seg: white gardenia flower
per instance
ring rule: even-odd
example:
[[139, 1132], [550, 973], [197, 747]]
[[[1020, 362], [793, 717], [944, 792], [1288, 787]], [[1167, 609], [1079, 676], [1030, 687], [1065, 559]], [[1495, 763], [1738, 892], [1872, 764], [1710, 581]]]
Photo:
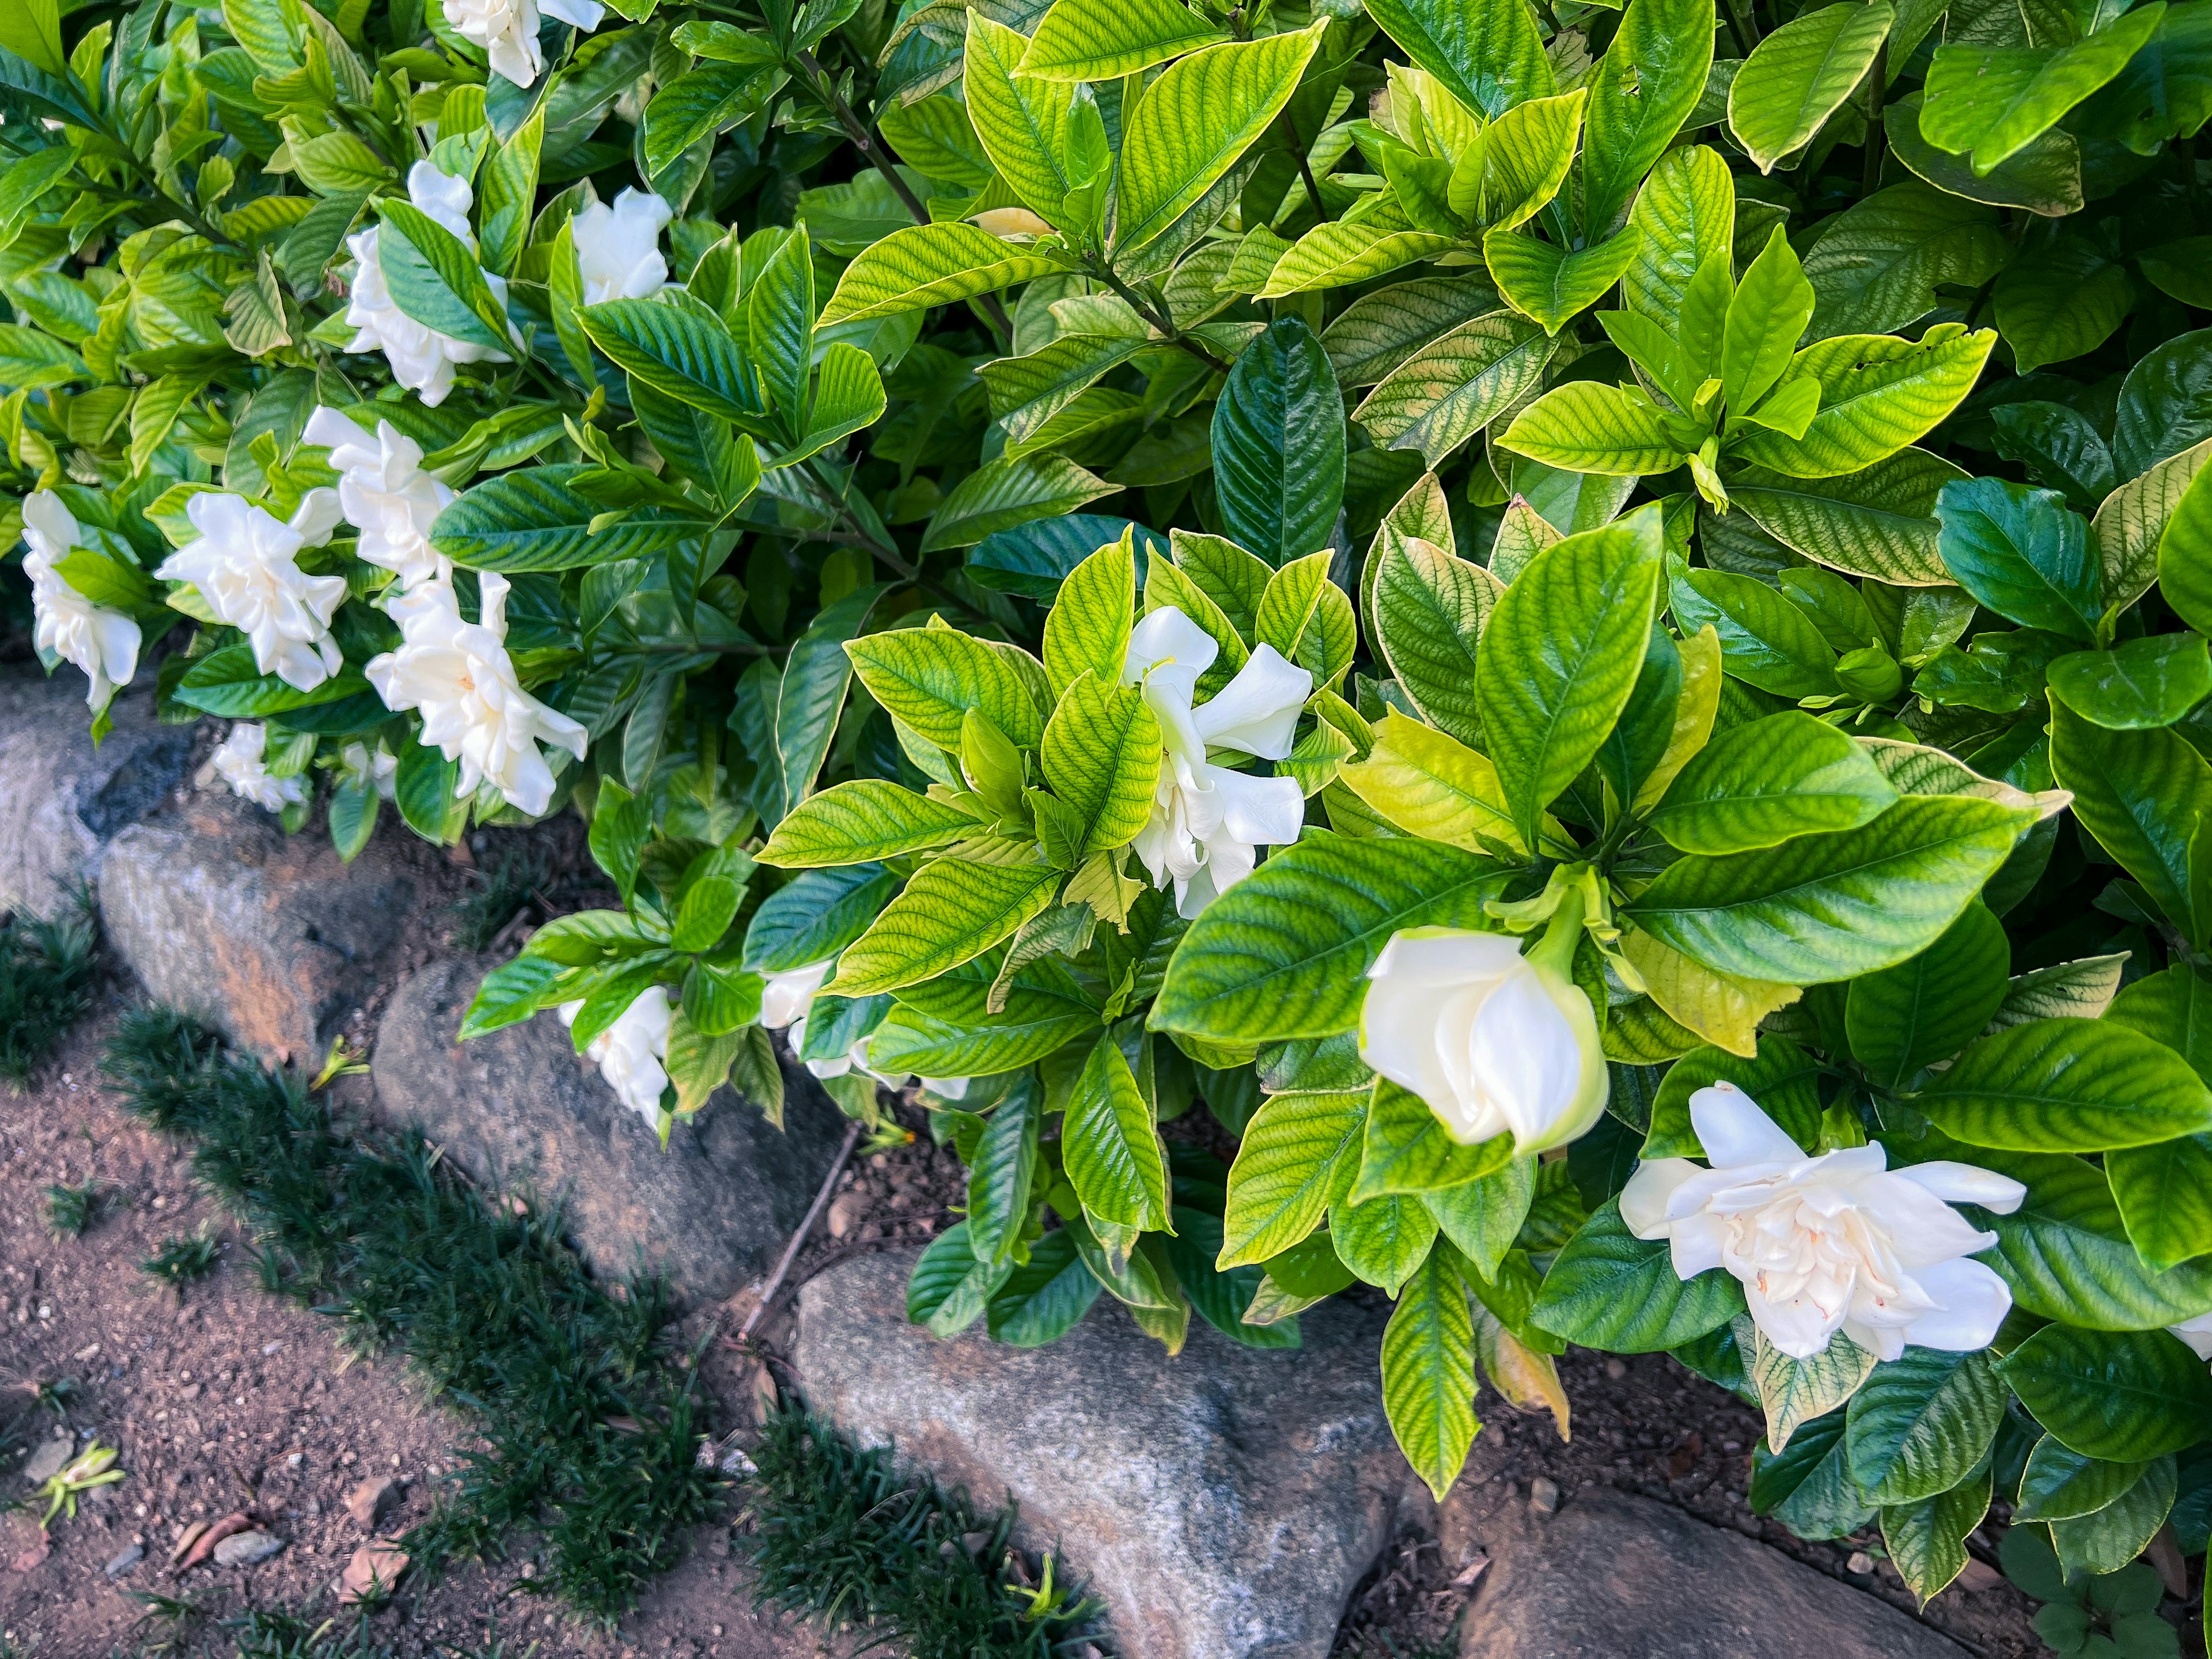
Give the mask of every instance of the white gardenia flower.
[[[357, 331], [346, 349], [355, 352], [383, 350], [398, 384], [417, 392], [425, 404], [435, 407], [452, 389], [455, 364], [513, 361], [507, 354], [441, 334], [409, 317], [393, 303], [382, 273], [378, 252], [379, 228], [374, 226], [349, 236], [347, 245], [356, 261], [345, 321]], [[459, 238], [473, 252], [477, 245], [467, 218], [473, 195], [468, 181], [447, 175], [428, 161], [418, 161], [409, 170], [409, 198], [417, 209]], [[485, 272], [485, 280], [502, 307], [507, 301], [507, 281], [496, 273]]]
[[214, 768], [237, 795], [268, 811], [280, 813], [285, 807], [306, 800], [305, 781], [298, 776], [272, 777], [265, 769], [266, 727], [259, 723], [235, 723], [212, 757]]
[[[794, 969], [769, 974], [765, 980], [758, 1022], [764, 1028], [775, 1030], [795, 1025], [805, 1018], [814, 997], [835, 965], [834, 957]], [[794, 1053], [800, 1037], [795, 1034], [792, 1039]]]
[[418, 444], [380, 419], [374, 441], [354, 422], [337, 410], [317, 407], [306, 425], [305, 442], [330, 449], [330, 465], [343, 474], [337, 491], [344, 516], [359, 532], [357, 554], [363, 561], [397, 574], [403, 591], [425, 581], [449, 576], [451, 562], [431, 549], [428, 534], [439, 513], [453, 500], [453, 491], [421, 468], [423, 453]]
[[504, 604], [511, 585], [500, 575], [479, 574], [483, 620], [473, 624], [463, 619], [451, 584], [430, 580], [389, 603], [386, 609], [402, 629], [402, 645], [368, 661], [363, 672], [386, 706], [396, 712], [418, 708], [422, 719], [421, 741], [461, 764], [456, 797], [471, 795], [487, 780], [496, 785], [506, 802], [532, 817], [544, 813], [550, 802], [556, 780], [538, 744], [558, 744], [582, 760], [588, 748], [588, 733], [580, 723], [546, 706], [523, 690], [505, 646]]
[[58, 495], [49, 489], [33, 491], [22, 502], [23, 568], [32, 585], [35, 647], [71, 663], [88, 677], [88, 706], [97, 711], [106, 706], [116, 690], [133, 679], [142, 639], [140, 627], [131, 617], [96, 605], [77, 591], [55, 568], [79, 542], [81, 527]]
[[1980, 1350], [1992, 1341], [2013, 1301], [2005, 1280], [1972, 1255], [1997, 1243], [1996, 1235], [1974, 1228], [1950, 1206], [1970, 1202], [2003, 1214], [2016, 1210], [2027, 1193], [2021, 1182], [1971, 1164], [1938, 1160], [1891, 1171], [1879, 1143], [1809, 1157], [1741, 1091], [1724, 1081], [1693, 1092], [1688, 1109], [1711, 1168], [1679, 1158], [1644, 1162], [1620, 1195], [1620, 1215], [1638, 1238], [1670, 1240], [1674, 1268], [1685, 1281], [1717, 1265], [1742, 1282], [1752, 1318], [1776, 1349], [1799, 1360], [1819, 1355], [1838, 1331], [1883, 1361], [1897, 1358], [1908, 1344], [1958, 1352]]
[[275, 675], [299, 691], [311, 691], [339, 672], [343, 656], [330, 630], [330, 620], [347, 594], [346, 581], [340, 576], [309, 576], [296, 563], [300, 550], [325, 543], [340, 519], [337, 492], [322, 488], [309, 491], [288, 524], [237, 495], [208, 492], [192, 495], [185, 514], [200, 537], [173, 554], [155, 573], [160, 579], [190, 583], [217, 618], [248, 635], [258, 672]]
[[544, 0], [542, 7], [534, 0], [442, 0], [446, 19], [454, 31], [486, 52], [491, 70], [519, 86], [531, 87], [544, 71], [544, 62], [538, 43], [540, 12], [587, 32], [597, 27], [605, 9], [594, 0]]
[[[647, 988], [611, 1025], [591, 1040], [580, 1058], [595, 1065], [623, 1103], [658, 1128], [663, 1094], [670, 1080], [665, 1067], [673, 1012], [666, 989], [657, 985]], [[580, 1000], [562, 1004], [557, 1011], [564, 1024], [572, 1027], [584, 1003]]]
[[2186, 1344], [2201, 1358], [2212, 1362], [2212, 1311], [2168, 1328], [2172, 1334]]
[[1370, 969], [1360, 1024], [1359, 1054], [1378, 1073], [1421, 1097], [1455, 1141], [1471, 1146], [1510, 1132], [1518, 1157], [1565, 1145], [1586, 1132], [1603, 1112], [1610, 1079], [1589, 999], [1571, 977], [1572, 950], [1581, 931], [1579, 910], [1573, 922], [1524, 957], [1516, 936], [1440, 927], [1403, 930], [1392, 936]]
[[357, 741], [343, 744], [339, 757], [342, 769], [351, 779], [373, 779], [378, 794], [386, 801], [396, 799], [397, 757], [389, 751], [380, 739], [373, 755], [364, 744]]
[[1297, 720], [1312, 689], [1312, 676], [1267, 644], [1259, 645], [1230, 684], [1207, 702], [1193, 707], [1196, 682], [1218, 655], [1218, 644], [1177, 608], [1165, 607], [1148, 614], [1133, 629], [1125, 659], [1123, 684], [1139, 685], [1162, 729], [1165, 750], [1151, 819], [1135, 838], [1133, 848], [1158, 888], [1173, 882], [1180, 915], [1194, 919], [1212, 898], [1253, 871], [1257, 845], [1285, 845], [1297, 840], [1304, 824], [1304, 793], [1295, 779], [1252, 776], [1206, 762], [1209, 745], [1279, 761], [1289, 754]]
[[659, 235], [674, 216], [667, 202], [656, 193], [625, 188], [611, 206], [596, 201], [574, 216], [570, 223], [581, 277], [584, 304], [592, 305], [616, 299], [644, 299], [656, 295], [667, 283], [668, 269], [659, 246]]

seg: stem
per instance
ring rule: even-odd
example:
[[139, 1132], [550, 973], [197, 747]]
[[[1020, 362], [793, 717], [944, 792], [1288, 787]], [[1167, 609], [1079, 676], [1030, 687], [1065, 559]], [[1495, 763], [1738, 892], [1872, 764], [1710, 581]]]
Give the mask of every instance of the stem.
[[[861, 119], [836, 88], [811, 52], [801, 52], [797, 60], [812, 82], [814, 90], [830, 109], [853, 143], [884, 177], [916, 224], [932, 223], [928, 211], [876, 140], [871, 124]], [[1013, 325], [996, 295], [980, 295], [978, 303], [1005, 346], [1011, 346]]]
[[[117, 160], [141, 181], [142, 187], [167, 214], [186, 223], [196, 233], [209, 241], [225, 246], [234, 246], [230, 239], [191, 209], [177, 201], [161, 188], [158, 182], [115, 134], [106, 134], [123, 153]], [[115, 191], [111, 186], [95, 186], [106, 194], [130, 197], [130, 192]]]
[[1311, 170], [1305, 147], [1286, 108], [1278, 119], [1288, 137], [1290, 149], [1295, 160], [1308, 197], [1318, 220], [1325, 222], [1328, 216], [1316, 177]]
[[1869, 84], [1862, 195], [1872, 195], [1879, 187], [1886, 146], [1886, 131], [1882, 119], [1886, 88], [1887, 40], [1879, 45], [1869, 73]]
[[764, 1283], [758, 1300], [740, 1327], [736, 1340], [740, 1345], [749, 1340], [758, 1328], [789, 1273], [804, 1243], [829, 1202], [833, 1189], [856, 1145], [862, 1127], [857, 1119], [851, 1123], [839, 1149], [798, 1230], [793, 1235], [768, 1280]]
[[1730, 19], [1740, 44], [1743, 46], [1747, 58], [1752, 50], [1755, 49], [1760, 39], [1751, 0], [1728, 0]]
[[1151, 326], [1159, 331], [1167, 341], [1200, 360], [1215, 371], [1226, 374], [1231, 367], [1202, 343], [1180, 333], [1170, 318], [1157, 309], [1114, 272], [1103, 259], [1094, 255], [1089, 262], [1091, 274], [1106, 283], [1117, 296], [1122, 298]]

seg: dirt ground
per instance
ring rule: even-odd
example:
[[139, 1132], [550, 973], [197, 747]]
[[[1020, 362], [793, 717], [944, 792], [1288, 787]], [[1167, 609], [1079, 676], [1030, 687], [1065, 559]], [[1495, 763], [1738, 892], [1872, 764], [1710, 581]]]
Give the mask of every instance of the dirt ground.
[[[106, 1007], [77, 1032], [29, 1095], [0, 1095], [0, 1501], [26, 1495], [20, 1468], [59, 1427], [120, 1449], [126, 1479], [94, 1494], [42, 1545], [33, 1514], [0, 1515], [0, 1655], [45, 1659], [234, 1651], [220, 1621], [249, 1606], [331, 1616], [338, 1575], [368, 1534], [348, 1515], [348, 1496], [372, 1477], [395, 1481], [398, 1500], [378, 1529], [394, 1534], [426, 1514], [467, 1424], [425, 1397], [398, 1358], [348, 1359], [333, 1321], [262, 1291], [238, 1231], [191, 1188], [184, 1151], [128, 1119], [103, 1097], [95, 1063], [100, 1038], [125, 993], [111, 986]], [[1729, 1396], [1658, 1356], [1623, 1360], [1577, 1352], [1562, 1362], [1576, 1435], [1563, 1446], [1547, 1417], [1520, 1416], [1489, 1394], [1468, 1474], [1443, 1510], [1416, 1519], [1356, 1596], [1335, 1644], [1339, 1654], [1437, 1654], [1481, 1577], [1470, 1544], [1484, 1516], [1550, 1481], [1566, 1502], [1589, 1483], [1620, 1485], [1761, 1538], [1911, 1613], [1911, 1598], [1884, 1562], [1852, 1559], [1859, 1543], [1802, 1545], [1749, 1512], [1744, 1497], [1759, 1419]], [[811, 1659], [857, 1646], [860, 1635], [799, 1629], [753, 1609], [745, 1571], [724, 1527], [702, 1528], [686, 1561], [649, 1589], [641, 1611], [610, 1633], [580, 1626], [532, 1596], [527, 1557], [458, 1570], [436, 1585], [410, 1584], [370, 1621], [370, 1638], [404, 1659], [522, 1653], [632, 1659], [669, 1654], [730, 1659]], [[961, 1188], [957, 1160], [923, 1141], [850, 1170], [793, 1283], [854, 1252], [926, 1239], [949, 1222]], [[2027, 1602], [1995, 1573], [1988, 1532], [1974, 1540], [1981, 1563], [1923, 1616], [1990, 1659], [2037, 1654]], [[284, 1542], [280, 1553], [255, 1566], [202, 1566], [178, 1579], [163, 1565], [182, 1528], [243, 1510]], [[716, 1340], [701, 1371], [718, 1433], [753, 1420], [757, 1367]], [[204, 1229], [222, 1243], [216, 1269], [178, 1297], [139, 1268], [165, 1240]], [[102, 1187], [100, 1212], [82, 1237], [57, 1239], [47, 1228], [46, 1188], [92, 1181]], [[733, 1333], [748, 1304], [692, 1311], [682, 1334]], [[152, 1614], [149, 1595], [194, 1607], [182, 1624]], [[763, 1330], [773, 1346], [788, 1333], [787, 1297]], [[36, 1395], [67, 1379], [58, 1415]]]

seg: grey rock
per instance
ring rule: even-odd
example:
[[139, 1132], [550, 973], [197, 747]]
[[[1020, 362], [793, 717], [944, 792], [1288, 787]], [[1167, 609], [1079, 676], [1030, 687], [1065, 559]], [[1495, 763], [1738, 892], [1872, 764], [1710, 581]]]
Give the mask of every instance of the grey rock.
[[218, 1565], [228, 1567], [251, 1566], [271, 1558], [284, 1547], [284, 1540], [265, 1531], [253, 1529], [230, 1534], [216, 1544], [212, 1556]]
[[781, 1131], [726, 1089], [693, 1121], [676, 1126], [665, 1152], [653, 1131], [577, 1055], [566, 1030], [550, 1012], [459, 1045], [453, 1035], [491, 958], [459, 958], [433, 964], [400, 985], [380, 1024], [371, 1071], [381, 1111], [395, 1124], [416, 1123], [477, 1178], [498, 1185], [528, 1183], [547, 1197], [565, 1195], [567, 1224], [579, 1247], [601, 1275], [621, 1277], [642, 1261], [687, 1298], [724, 1297], [762, 1275], [800, 1222], [834, 1156], [847, 1121], [804, 1068], [786, 1067], [786, 1127]]
[[1460, 1651], [1468, 1659], [1966, 1659], [1965, 1649], [1880, 1600], [1798, 1563], [1759, 1541], [1638, 1495], [1588, 1486], [1547, 1516], [1520, 1504], [1500, 1504], [1475, 1534], [1491, 1559], [1462, 1628]]
[[267, 1060], [314, 1060], [344, 1018], [366, 995], [381, 958], [398, 939], [420, 884], [411, 868], [417, 854], [396, 834], [379, 836], [349, 866], [340, 860], [325, 836], [312, 830], [288, 838], [272, 817], [226, 794], [204, 793], [178, 813], [126, 829], [109, 848], [100, 883], [100, 913], [109, 941], [157, 1000], [197, 1014]]
[[75, 1444], [73, 1437], [64, 1431], [46, 1441], [30, 1455], [21, 1473], [24, 1481], [33, 1486], [42, 1486], [68, 1466], [74, 1453]]
[[886, 1444], [989, 1506], [1012, 1497], [1032, 1544], [1058, 1551], [1103, 1601], [1127, 1659], [1323, 1659], [1352, 1589], [1389, 1540], [1412, 1483], [1383, 1416], [1376, 1377], [1382, 1319], [1375, 1311], [1335, 1304], [1304, 1316], [1301, 1350], [1263, 1352], [1239, 1347], [1194, 1320], [1185, 1352], [1172, 1359], [1108, 1299], [1057, 1344], [1030, 1350], [991, 1344], [978, 1328], [944, 1342], [906, 1322], [903, 1287], [914, 1255], [888, 1253], [842, 1261], [802, 1288], [793, 1362], [804, 1395], [864, 1444]]
[[108, 845], [119, 831], [152, 812], [184, 777], [193, 746], [191, 727], [160, 726], [153, 718], [150, 691], [125, 691], [110, 706], [115, 728], [96, 749], [91, 740], [82, 675], [64, 665], [49, 679], [33, 666], [0, 673], [0, 909], [50, 917], [67, 906], [82, 884], [97, 879]]
[[104, 1569], [105, 1576], [111, 1580], [118, 1579], [130, 1572], [144, 1559], [146, 1553], [144, 1546], [134, 1543], [127, 1547], [110, 1560]]

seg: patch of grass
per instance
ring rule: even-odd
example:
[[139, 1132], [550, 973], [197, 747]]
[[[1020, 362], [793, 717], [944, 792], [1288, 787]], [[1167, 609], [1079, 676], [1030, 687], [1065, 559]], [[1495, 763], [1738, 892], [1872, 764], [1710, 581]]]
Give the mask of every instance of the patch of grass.
[[452, 1496], [407, 1537], [419, 1571], [434, 1572], [447, 1560], [498, 1554], [514, 1529], [538, 1533], [544, 1565], [532, 1586], [605, 1623], [632, 1609], [644, 1584], [680, 1559], [689, 1529], [718, 1512], [721, 1483], [697, 1463], [694, 1378], [667, 1363], [670, 1308], [659, 1282], [644, 1279], [612, 1289], [596, 1281], [562, 1238], [556, 1211], [494, 1208], [445, 1170], [420, 1135], [349, 1137], [299, 1079], [233, 1056], [185, 1017], [147, 1009], [125, 1017], [102, 1062], [131, 1112], [192, 1142], [196, 1178], [248, 1227], [264, 1287], [345, 1321], [353, 1346], [402, 1351], [435, 1391], [470, 1414], [476, 1439]]
[[553, 877], [553, 865], [541, 850], [516, 847], [502, 852], [491, 864], [477, 871], [472, 889], [450, 908], [454, 919], [453, 939], [456, 947], [471, 951], [485, 951], [524, 908], [538, 901], [538, 890]]
[[760, 1573], [759, 1596], [790, 1613], [874, 1622], [915, 1659], [1045, 1659], [1083, 1646], [1097, 1607], [1068, 1584], [1053, 1583], [1054, 1563], [1048, 1558], [1034, 1587], [1029, 1566], [1010, 1544], [1013, 1513], [982, 1519], [963, 1493], [945, 1491], [927, 1478], [898, 1469], [886, 1450], [859, 1450], [829, 1425], [799, 1410], [772, 1415], [750, 1455], [756, 1469], [745, 1480], [751, 1559]]
[[185, 1285], [204, 1277], [215, 1268], [221, 1246], [213, 1236], [204, 1231], [190, 1237], [173, 1236], [167, 1239], [153, 1255], [138, 1263], [142, 1271], [180, 1293]]
[[0, 1078], [20, 1093], [90, 1006], [96, 969], [94, 927], [88, 910], [80, 904], [50, 922], [17, 916], [0, 923]]
[[96, 1182], [88, 1182], [78, 1187], [56, 1183], [46, 1188], [48, 1228], [57, 1238], [81, 1237], [96, 1218], [101, 1204], [101, 1192]]

